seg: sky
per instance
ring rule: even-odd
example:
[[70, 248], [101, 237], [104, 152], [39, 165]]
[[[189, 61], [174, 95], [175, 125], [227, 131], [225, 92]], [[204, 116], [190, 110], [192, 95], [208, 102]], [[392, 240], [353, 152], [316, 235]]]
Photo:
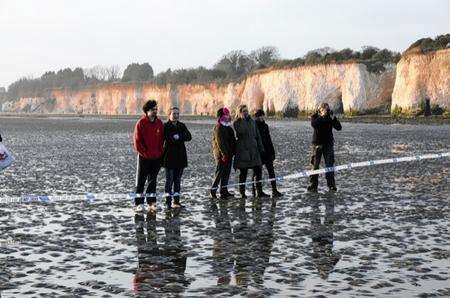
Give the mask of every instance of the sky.
[[225, 54], [233, 50], [243, 50], [247, 52], [269, 44], [278, 48], [283, 58], [295, 58], [303, 56], [309, 50], [326, 46], [338, 49], [349, 47], [358, 51], [365, 44], [398, 51], [402, 51], [418, 38], [431, 37], [450, 32], [450, 0], [444, 0], [277, 0], [72, 0], [0, 0], [0, 87], [5, 87], [21, 77], [38, 77], [46, 71], [65, 68], [119, 65], [122, 70], [129, 64], [135, 62], [150, 62], [156, 74], [169, 68], [175, 69], [202, 66], [211, 67]]

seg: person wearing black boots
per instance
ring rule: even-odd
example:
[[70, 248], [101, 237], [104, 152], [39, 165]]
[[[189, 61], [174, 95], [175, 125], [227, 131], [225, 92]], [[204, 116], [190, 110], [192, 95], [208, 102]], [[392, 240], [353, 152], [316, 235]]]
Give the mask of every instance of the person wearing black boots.
[[[229, 111], [226, 107], [218, 109], [217, 114], [217, 122], [213, 129], [212, 144], [212, 150], [216, 164], [216, 170], [214, 180], [210, 192], [212, 198], [217, 198], [217, 189], [219, 188], [219, 192], [222, 199], [234, 197], [234, 194], [230, 193], [227, 186], [228, 184], [236, 146], [236, 141], [234, 131], [232, 127], [231, 116]], [[219, 187], [220, 182], [220, 189]]]
[[[234, 167], [239, 170], [239, 184], [239, 191], [242, 198], [246, 198], [245, 186], [248, 170], [252, 169], [256, 181], [260, 181], [262, 178], [262, 170], [261, 153], [264, 153], [264, 149], [255, 121], [250, 117], [248, 109], [246, 105], [240, 105], [237, 114], [237, 118], [233, 124], [236, 134], [237, 139], [236, 152], [234, 163]], [[262, 186], [262, 182], [256, 182], [256, 197], [268, 197], [270, 196], [263, 192]]]
[[[265, 151], [261, 153], [261, 157], [262, 163], [266, 168], [268, 172], [270, 179], [275, 179], [275, 174], [274, 167], [273, 163], [275, 159], [275, 151], [268, 126], [264, 119], [265, 113], [261, 109], [256, 111], [254, 115], [256, 123], [262, 142]], [[272, 191], [272, 197], [280, 197], [283, 195], [277, 189], [276, 179], [271, 181]], [[256, 179], [255, 175], [253, 179]]]
[[176, 107], [171, 107], [169, 114], [169, 120], [164, 125], [164, 145], [162, 163], [166, 173], [166, 180], [165, 187], [166, 203], [169, 209], [172, 207], [172, 196], [173, 198], [173, 208], [181, 207], [180, 200], [181, 178], [184, 170], [187, 166], [187, 155], [185, 143], [193, 139], [185, 124], [179, 121], [179, 109]]
[[[311, 125], [314, 130], [313, 134], [311, 164], [314, 170], [319, 169], [322, 154], [323, 155], [326, 167], [333, 167], [334, 163], [334, 145], [333, 128], [339, 131], [342, 129], [341, 125], [327, 103], [322, 103], [319, 107], [316, 113], [311, 116]], [[334, 177], [334, 172], [327, 172], [326, 175], [327, 184], [330, 191], [335, 191], [337, 190]], [[312, 192], [317, 192], [318, 184], [318, 175], [310, 175], [310, 184], [307, 189]]]

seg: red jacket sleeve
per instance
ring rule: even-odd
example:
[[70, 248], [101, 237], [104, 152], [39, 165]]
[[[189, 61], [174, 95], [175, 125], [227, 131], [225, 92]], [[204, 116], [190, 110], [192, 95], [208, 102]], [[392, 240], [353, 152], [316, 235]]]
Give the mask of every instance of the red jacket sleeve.
[[161, 130], [160, 138], [159, 142], [160, 140], [160, 151], [162, 155], [164, 144], [165, 138], [165, 134], [164, 125], [162, 121], [161, 120], [159, 125]]
[[143, 138], [142, 129], [142, 125], [140, 121], [139, 120], [136, 124], [134, 131], [134, 135], [133, 139], [134, 143], [134, 148], [138, 154], [145, 158], [149, 157], [148, 156], [147, 151]]

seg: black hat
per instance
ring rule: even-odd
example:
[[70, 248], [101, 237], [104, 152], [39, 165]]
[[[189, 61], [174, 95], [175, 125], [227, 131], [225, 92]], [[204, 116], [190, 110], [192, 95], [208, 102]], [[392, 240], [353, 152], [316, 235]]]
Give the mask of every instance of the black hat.
[[265, 116], [265, 114], [263, 110], [261, 109], [259, 109], [255, 112], [254, 117]]

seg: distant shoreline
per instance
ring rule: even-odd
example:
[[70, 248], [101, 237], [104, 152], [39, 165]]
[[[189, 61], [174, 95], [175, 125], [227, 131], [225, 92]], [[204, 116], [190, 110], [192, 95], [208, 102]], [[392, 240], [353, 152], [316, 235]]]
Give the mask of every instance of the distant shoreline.
[[[432, 125], [450, 125], [450, 117], [438, 116], [432, 116], [426, 117], [422, 116], [412, 117], [394, 117], [385, 113], [384, 115], [371, 115], [349, 116], [338, 116], [339, 120], [343, 122], [364, 123], [393, 124], [409, 124]], [[58, 114], [8, 113], [0, 113], [0, 118], [68, 118], [107, 119], [139, 119], [140, 115], [116, 115], [94, 114]], [[300, 116], [296, 118], [283, 117], [285, 118], [272, 117], [268, 117], [269, 120], [280, 121], [309, 121], [309, 116]], [[183, 118], [187, 120], [201, 120], [216, 119], [212, 116], [190, 115], [182, 115]], [[163, 119], [166, 119], [166, 116], [159, 116]]]

